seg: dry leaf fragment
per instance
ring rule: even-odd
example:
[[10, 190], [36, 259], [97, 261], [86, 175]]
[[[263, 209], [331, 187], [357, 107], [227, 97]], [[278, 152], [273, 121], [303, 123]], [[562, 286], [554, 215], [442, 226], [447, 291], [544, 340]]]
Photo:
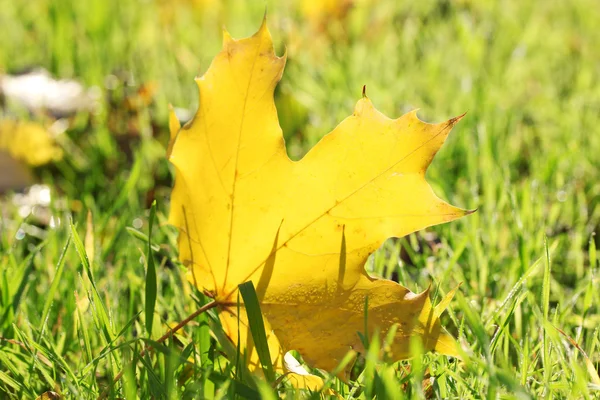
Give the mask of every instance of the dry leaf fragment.
[[20, 162], [14, 159], [8, 152], [0, 150], [0, 193], [10, 190], [20, 190], [32, 184], [33, 178], [28, 168]]
[[292, 349], [297, 350], [311, 366], [332, 371], [348, 350], [364, 351], [357, 332], [364, 332], [364, 303], [368, 297], [368, 334], [379, 330], [384, 336], [393, 323], [399, 326], [390, 352], [395, 359], [409, 357], [409, 341], [412, 336], [421, 336], [425, 349], [456, 355], [456, 342], [441, 329], [438, 317], [450, 300], [445, 299], [439, 308], [433, 308], [427, 291], [417, 294], [394, 282], [370, 277], [364, 269], [365, 260], [389, 237], [400, 237], [423, 228], [457, 219], [470, 212], [452, 206], [438, 198], [425, 180], [425, 171], [459, 117], [439, 124], [423, 123], [413, 111], [397, 119], [390, 119], [377, 111], [366, 96], [359, 100], [353, 114], [322, 139], [301, 161], [294, 162], [288, 159], [273, 99], [274, 88], [282, 75], [286, 57], [276, 57], [269, 31], [264, 22], [258, 32], [250, 38], [235, 41], [225, 31], [223, 48], [204, 75], [196, 79], [200, 94], [200, 106], [192, 122], [170, 135], [175, 141], [169, 158], [176, 170], [176, 180], [172, 195], [170, 222], [180, 229], [179, 248], [181, 261], [190, 267], [189, 279], [201, 290], [213, 294], [221, 309], [221, 319], [226, 332], [235, 344], [240, 320], [240, 343], [248, 343], [251, 363], [256, 361], [244, 315], [236, 315], [237, 285], [250, 280], [254, 281], [265, 317], [272, 357], [276, 366], [283, 366], [283, 354]]
[[58, 393], [54, 391], [46, 391], [37, 397], [36, 400], [59, 400], [61, 399], [61, 395]]

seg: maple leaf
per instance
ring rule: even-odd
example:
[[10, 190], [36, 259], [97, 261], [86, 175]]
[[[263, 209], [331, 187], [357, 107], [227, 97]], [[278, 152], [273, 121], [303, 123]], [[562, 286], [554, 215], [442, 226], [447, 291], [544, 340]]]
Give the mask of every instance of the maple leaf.
[[62, 150], [55, 141], [53, 135], [41, 124], [31, 121], [20, 121], [3, 118], [0, 122], [0, 193], [5, 191], [25, 188], [33, 183], [33, 177], [29, 167], [38, 167], [51, 162], [60, 160], [63, 155]]
[[176, 171], [169, 221], [180, 229], [179, 244], [180, 260], [189, 267], [189, 280], [219, 303], [222, 326], [234, 343], [248, 344], [251, 362], [256, 360], [244, 315], [237, 315], [238, 285], [250, 280], [254, 282], [266, 322], [269, 345], [276, 367], [283, 366], [283, 353], [296, 349], [311, 366], [332, 371], [350, 349], [365, 351], [357, 332], [365, 332], [364, 299], [368, 298], [367, 335], [377, 330], [384, 336], [394, 324], [397, 330], [390, 352], [394, 359], [409, 357], [409, 343], [412, 336], [422, 337], [424, 348], [456, 356], [456, 341], [441, 329], [438, 317], [450, 300], [451, 294], [434, 309], [427, 290], [417, 295], [394, 281], [369, 277], [364, 268], [366, 259], [389, 237], [400, 237], [429, 226], [456, 219], [470, 212], [452, 206], [437, 197], [425, 179], [425, 171], [459, 117], [440, 124], [430, 124], [420, 121], [415, 110], [397, 119], [390, 119], [377, 111], [366, 96], [358, 101], [353, 114], [322, 139], [302, 160], [295, 162], [288, 159], [273, 97], [274, 88], [282, 75], [286, 57], [277, 57], [265, 22], [251, 38], [235, 40], [225, 31], [223, 48], [204, 75], [196, 79], [200, 95], [200, 105], [192, 121], [181, 129], [172, 115], [170, 159]]
[[55, 142], [51, 134], [41, 125], [37, 123], [28, 121], [7, 120], [0, 120], [0, 151], [6, 151], [16, 159], [24, 162], [32, 166], [39, 166], [62, 158], [62, 150]]

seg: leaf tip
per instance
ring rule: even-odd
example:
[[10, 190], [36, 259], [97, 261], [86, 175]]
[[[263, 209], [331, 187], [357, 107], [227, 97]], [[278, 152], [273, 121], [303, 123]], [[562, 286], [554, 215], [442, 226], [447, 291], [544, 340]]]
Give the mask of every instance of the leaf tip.
[[223, 40], [223, 46], [224, 50], [228, 45], [234, 41], [234, 40], [231, 35], [227, 30], [226, 27], [223, 26], [222, 30]]
[[439, 318], [442, 313], [447, 309], [451, 301], [455, 295], [457, 291], [462, 284], [462, 282], [460, 282], [457, 286], [445, 295], [439, 303], [435, 306], [434, 310], [434, 314], [436, 318]]
[[167, 158], [169, 158], [172, 152], [175, 141], [178, 133], [181, 127], [180, 122], [175, 113], [174, 107], [169, 103], [169, 125], [170, 137], [167, 149]]
[[457, 123], [466, 115], [468, 111], [467, 111], [462, 114], [453, 118], [451, 118], [448, 122], [449, 125], [453, 126]]
[[470, 215], [478, 211], [478, 208], [474, 208], [476, 209], [468, 210], [464, 210], [464, 216]]
[[[407, 113], [408, 117], [416, 119], [419, 122], [423, 122], [418, 116], [418, 110], [419, 112], [420, 108], [415, 108]], [[401, 117], [396, 120], [400, 120], [404, 117]]]
[[363, 96], [356, 104], [353, 114], [355, 116], [359, 116], [367, 114], [374, 108], [369, 98], [365, 96]]
[[269, 33], [267, 25], [267, 10], [265, 6], [265, 10], [261, 24], [256, 34], [262, 36], [269, 35]]
[[287, 60], [288, 52], [287, 46], [284, 46], [284, 52], [282, 56], [278, 57], [281, 61], [282, 59], [284, 63], [284, 65]]
[[262, 24], [261, 25], [261, 29], [264, 26], [266, 26], [268, 10], [268, 5], [265, 5], [265, 8], [263, 16]]

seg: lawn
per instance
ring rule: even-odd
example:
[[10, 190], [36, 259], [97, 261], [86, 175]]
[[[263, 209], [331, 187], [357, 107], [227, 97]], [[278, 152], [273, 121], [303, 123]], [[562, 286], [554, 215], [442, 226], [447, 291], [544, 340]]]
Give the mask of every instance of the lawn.
[[[181, 118], [189, 118], [199, 105], [194, 77], [202, 75], [221, 47], [223, 25], [235, 39], [252, 35], [260, 26], [265, 10], [278, 55], [287, 50], [288, 62], [274, 98], [290, 158], [299, 159], [352, 111], [364, 85], [375, 107], [392, 118], [419, 107], [420, 119], [436, 123], [467, 112], [428, 169], [427, 178], [437, 194], [451, 204], [478, 211], [459, 220], [386, 242], [365, 265], [371, 275], [392, 278], [417, 293], [430, 286], [433, 301], [461, 285], [441, 322], [465, 350], [461, 360], [428, 352], [393, 364], [379, 358], [375, 339], [369, 352], [360, 356], [348, 383], [316, 370], [342, 398], [600, 398], [600, 283], [596, 232], [600, 226], [600, 11], [595, 0], [529, 2], [516, 0], [332, 1], [319, 10], [310, 2], [258, 2], [199, 0], [36, 0], [28, 1], [0, 0], [0, 73], [13, 74], [41, 66], [57, 78], [76, 79], [98, 95], [92, 109], [59, 121], [67, 128], [56, 138], [64, 157], [31, 170], [39, 186], [0, 195], [0, 399], [33, 399], [49, 391], [68, 399], [109, 398], [317, 398], [329, 395], [297, 390], [285, 381], [274, 388], [244, 372], [226, 346], [214, 309], [199, 315], [174, 336], [158, 343], [161, 336], [208, 301], [185, 277], [186, 267], [177, 260], [177, 230], [167, 224], [173, 172], [164, 154], [168, 141], [168, 103], [173, 104]], [[158, 290], [151, 333], [146, 322], [148, 253], [156, 265]], [[5, 100], [0, 117], [30, 119], [48, 126], [57, 126], [52, 116], [33, 114]], [[157, 206], [148, 252], [150, 209], [154, 199]]]

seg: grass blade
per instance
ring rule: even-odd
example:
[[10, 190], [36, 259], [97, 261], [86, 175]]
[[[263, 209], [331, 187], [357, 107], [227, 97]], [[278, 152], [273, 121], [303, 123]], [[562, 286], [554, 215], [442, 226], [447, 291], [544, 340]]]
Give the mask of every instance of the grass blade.
[[252, 281], [239, 285], [239, 289], [244, 302], [250, 329], [257, 353], [259, 357], [263, 371], [269, 383], [275, 382], [275, 376], [271, 359], [262, 315], [257, 295]]
[[44, 304], [41, 321], [41, 325], [39, 329], [40, 333], [40, 338], [42, 337], [50, 309], [59, 283], [61, 279], [64, 268], [65, 262], [65, 256], [72, 240], [70, 234], [67, 238], [67, 241], [60, 255], [56, 269], [56, 272]]
[[150, 338], [152, 335], [152, 327], [157, 295], [157, 285], [156, 270], [152, 248], [152, 228], [156, 213], [156, 201], [153, 201], [150, 211], [147, 256], [147, 269], [145, 287], [145, 320], [146, 328]]
[[[549, 322], [548, 318], [549, 312], [550, 294], [551, 272], [551, 265], [547, 237], [544, 237], [544, 243], [546, 259], [543, 278], [542, 293], [542, 301], [543, 317], [544, 323]], [[542, 361], [544, 368], [544, 381], [549, 384], [552, 371], [552, 365], [550, 361], [549, 346], [549, 339], [547, 335], [546, 329], [543, 329], [543, 334], [542, 338], [543, 346]], [[546, 396], [550, 395], [548, 387], [545, 392]]]
[[107, 310], [105, 305], [101, 298], [96, 286], [95, 280], [92, 273], [90, 263], [84, 246], [74, 224], [70, 221], [71, 236], [85, 273], [88, 278], [92, 288], [92, 295], [101, 324], [101, 328], [108, 343], [113, 341], [114, 336], [112, 330], [112, 326], [109, 319]]

